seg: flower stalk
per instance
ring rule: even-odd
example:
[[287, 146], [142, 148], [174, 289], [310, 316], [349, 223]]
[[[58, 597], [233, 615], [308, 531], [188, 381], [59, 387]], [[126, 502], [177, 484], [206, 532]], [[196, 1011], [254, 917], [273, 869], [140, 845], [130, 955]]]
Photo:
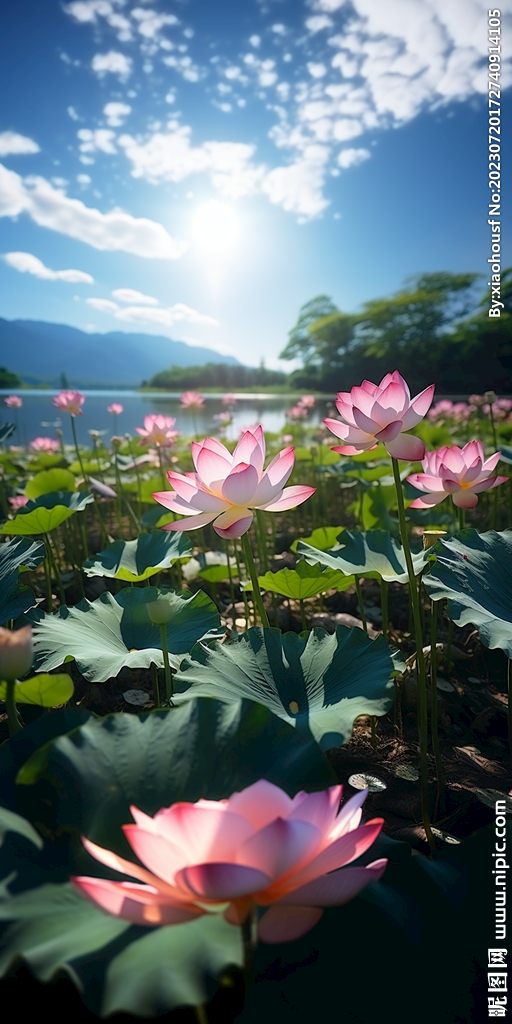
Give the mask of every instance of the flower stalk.
[[392, 466], [397, 498], [398, 513], [400, 533], [409, 579], [409, 588], [416, 645], [416, 662], [418, 682], [419, 712], [418, 718], [420, 753], [421, 793], [421, 805], [422, 819], [428, 843], [431, 851], [436, 847], [430, 824], [428, 801], [428, 703], [422, 631], [421, 627], [420, 606], [406, 524], [405, 509], [399, 465], [397, 459], [392, 456]]
[[247, 532], [242, 537], [242, 548], [245, 564], [250, 576], [253, 590], [253, 598], [261, 623], [264, 628], [269, 628], [269, 622], [259, 586], [258, 577]]

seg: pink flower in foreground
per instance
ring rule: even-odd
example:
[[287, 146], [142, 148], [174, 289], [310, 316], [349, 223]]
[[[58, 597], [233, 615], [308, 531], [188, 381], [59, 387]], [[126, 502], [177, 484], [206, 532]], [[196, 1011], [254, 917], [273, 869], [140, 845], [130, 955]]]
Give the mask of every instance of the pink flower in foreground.
[[194, 391], [187, 391], [180, 395], [181, 405], [181, 409], [190, 408], [200, 409], [204, 404], [204, 399], [202, 395]]
[[123, 405], [118, 403], [113, 403], [106, 408], [108, 412], [114, 415], [119, 415], [123, 413], [124, 409]]
[[29, 499], [23, 495], [16, 495], [7, 499], [13, 511], [16, 511], [17, 509], [25, 506]]
[[135, 427], [136, 431], [143, 439], [139, 444], [149, 446], [154, 445], [159, 448], [171, 447], [173, 445], [175, 438], [179, 436], [179, 431], [172, 430], [177, 419], [157, 414], [150, 414], [144, 418], [144, 428]]
[[5, 405], [9, 407], [18, 408], [22, 407], [23, 402], [20, 396], [14, 395], [9, 395], [4, 400]]
[[85, 400], [85, 396], [77, 391], [62, 391], [53, 400], [54, 407], [67, 412], [72, 416], [82, 415], [83, 413], [81, 406]]
[[58, 451], [59, 447], [59, 441], [56, 439], [48, 437], [37, 437], [30, 442], [30, 449], [34, 451], [38, 451], [50, 453]]
[[137, 879], [137, 883], [113, 881], [94, 877], [74, 877], [70, 880], [82, 893], [109, 913], [139, 925], [169, 925], [189, 921], [210, 912], [222, 913], [227, 922], [240, 927], [254, 906], [270, 908], [259, 921], [258, 937], [268, 943], [292, 941], [307, 933], [319, 921], [325, 907], [346, 903], [383, 874], [388, 861], [381, 858], [364, 867], [345, 867], [369, 849], [381, 830], [383, 819], [379, 817], [360, 826], [361, 808], [368, 791], [357, 793], [338, 811], [343, 786], [309, 794], [300, 791], [292, 800], [278, 787], [262, 779], [226, 800], [175, 804], [150, 817], [133, 807], [129, 808], [136, 823], [123, 826], [124, 835], [144, 867], [130, 862], [84, 838], [86, 850], [104, 865]]
[[342, 421], [328, 418], [323, 421], [332, 432], [346, 443], [331, 450], [347, 455], [351, 455], [376, 448], [379, 441], [384, 444], [389, 454], [394, 458], [413, 461], [421, 460], [425, 454], [425, 445], [421, 439], [404, 433], [419, 423], [426, 414], [432, 401], [435, 385], [430, 386], [411, 400], [408, 385], [397, 370], [384, 376], [379, 385], [364, 380], [360, 387], [353, 387], [350, 392], [337, 393], [336, 405]]
[[427, 452], [422, 463], [424, 472], [412, 474], [406, 480], [419, 490], [426, 492], [424, 497], [415, 499], [409, 508], [425, 509], [438, 504], [451, 494], [455, 505], [460, 508], [474, 508], [478, 501], [477, 494], [506, 482], [508, 477], [490, 475], [499, 461], [501, 451], [485, 460], [482, 441], [474, 440], [465, 445], [462, 449], [455, 445], [441, 447], [438, 451]]
[[253, 518], [252, 509], [257, 508], [273, 512], [294, 508], [312, 495], [316, 489], [308, 486], [284, 487], [293, 470], [295, 455], [293, 447], [280, 450], [264, 472], [265, 442], [262, 427], [258, 425], [253, 432], [245, 431], [232, 455], [222, 443], [214, 438], [207, 438], [201, 443], [191, 442], [192, 456], [197, 473], [180, 474], [169, 470], [167, 477], [174, 490], [154, 493], [152, 498], [178, 514], [187, 514], [188, 518], [166, 525], [162, 529], [174, 531], [192, 530], [213, 522], [213, 528], [219, 536], [230, 538], [240, 537], [248, 531]]

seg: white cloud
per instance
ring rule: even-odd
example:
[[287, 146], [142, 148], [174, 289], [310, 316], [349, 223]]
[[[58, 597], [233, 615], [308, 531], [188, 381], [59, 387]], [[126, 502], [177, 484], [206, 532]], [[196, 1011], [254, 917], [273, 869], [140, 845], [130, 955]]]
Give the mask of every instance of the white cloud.
[[112, 130], [108, 129], [97, 129], [93, 130], [87, 129], [82, 129], [77, 132], [77, 136], [81, 141], [79, 148], [82, 153], [94, 152], [98, 150], [107, 154], [115, 154], [117, 151], [113, 143], [116, 136]]
[[329, 204], [321, 194], [325, 177], [325, 167], [330, 153], [326, 147], [312, 145], [305, 150], [304, 155], [288, 166], [278, 167], [268, 173], [262, 183], [262, 190], [274, 204], [282, 206], [284, 210], [308, 217], [314, 217], [321, 213]]
[[179, 23], [178, 19], [175, 15], [169, 14], [159, 14], [152, 9], [136, 8], [131, 10], [131, 15], [138, 23], [138, 30], [140, 34], [149, 39], [153, 39], [164, 25], [175, 25]]
[[113, 298], [127, 304], [133, 304], [157, 306], [159, 304], [157, 299], [151, 296], [146, 295], [135, 289], [127, 288], [117, 288], [112, 293]]
[[122, 125], [126, 117], [131, 113], [132, 107], [121, 102], [108, 102], [103, 109], [103, 112], [107, 119], [107, 124], [111, 127], [118, 127]]
[[160, 307], [154, 308], [132, 306], [119, 310], [115, 315], [116, 319], [130, 323], [157, 323], [171, 327], [175, 323], [182, 321], [210, 326], [218, 326], [218, 322], [215, 318], [201, 313], [182, 303], [176, 303], [172, 306], [167, 308]]
[[287, 34], [287, 29], [285, 25], [280, 23], [278, 23], [271, 26], [271, 30], [277, 35], [283, 36]]
[[36, 142], [29, 138], [18, 133], [10, 131], [5, 131], [0, 133], [0, 156], [30, 154], [39, 152], [40, 148]]
[[81, 173], [76, 176], [78, 183], [84, 186], [86, 186], [91, 183], [91, 178], [88, 174], [82, 173]]
[[320, 63], [308, 62], [307, 68], [311, 76], [315, 78], [319, 78], [324, 77], [327, 72], [326, 64]]
[[90, 284], [94, 283], [94, 278], [89, 274], [85, 272], [73, 269], [57, 271], [52, 270], [44, 265], [37, 257], [30, 253], [18, 251], [6, 253], [3, 258], [7, 264], [20, 272], [25, 272], [44, 280], [60, 280], [70, 283], [86, 283]]
[[190, 56], [184, 56], [180, 58], [173, 56], [163, 58], [163, 63], [174, 69], [186, 80], [192, 82], [197, 82], [203, 77], [203, 73], [198, 66], [194, 65]]
[[117, 303], [107, 299], [97, 298], [92, 297], [86, 299], [87, 304], [88, 304], [95, 309], [101, 312], [115, 312], [120, 309]]
[[43, 177], [32, 177], [25, 179], [0, 164], [0, 216], [16, 217], [25, 211], [38, 225], [79, 240], [101, 251], [125, 251], [144, 258], [171, 259], [181, 257], [188, 247], [188, 242], [173, 239], [162, 225], [146, 218], [136, 218], [118, 208], [105, 214], [94, 208], [87, 207], [82, 201], [68, 197], [63, 191], [55, 188]]
[[332, 27], [334, 23], [328, 15], [318, 15], [307, 18], [305, 24], [308, 31], [314, 34], [323, 29]]
[[261, 42], [261, 37], [257, 35], [252, 35], [249, 39], [249, 43], [254, 47], [256, 48], [260, 46]]
[[363, 148], [358, 149], [354, 148], [347, 148], [339, 153], [337, 160], [338, 164], [343, 168], [347, 168], [351, 166], [356, 166], [371, 156], [370, 151]]
[[71, 119], [76, 121], [80, 119], [78, 114], [73, 106], [68, 106], [67, 111], [68, 114]]
[[120, 41], [129, 41], [132, 37], [130, 22], [125, 16], [114, 11], [114, 5], [124, 7], [125, 0], [88, 0], [74, 0], [63, 7], [64, 11], [80, 23], [96, 24], [99, 17], [103, 17], [111, 27], [115, 29]]
[[123, 80], [131, 75], [132, 67], [132, 60], [121, 53], [112, 50], [105, 54], [96, 54], [93, 58], [91, 65], [93, 71], [101, 78], [107, 73], [117, 74]]

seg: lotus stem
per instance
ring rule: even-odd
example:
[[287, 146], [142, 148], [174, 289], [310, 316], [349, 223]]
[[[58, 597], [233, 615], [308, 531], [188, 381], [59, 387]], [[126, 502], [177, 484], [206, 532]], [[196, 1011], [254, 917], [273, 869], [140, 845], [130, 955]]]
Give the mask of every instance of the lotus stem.
[[54, 574], [57, 585], [58, 586], [61, 605], [66, 605], [66, 600], [60, 574], [57, 569], [57, 567], [53, 553], [49, 533], [44, 533], [45, 544], [45, 548], [47, 552], [47, 556], [49, 561], [49, 570], [52, 569]]
[[230, 597], [232, 608], [232, 619], [234, 622], [235, 615], [235, 611], [234, 607], [235, 603], [235, 598], [233, 580], [231, 562], [230, 544], [227, 540], [225, 545], [227, 554], [227, 572], [229, 581], [229, 585]]
[[371, 716], [370, 720], [371, 726], [371, 742], [373, 751], [377, 751], [377, 745], [376, 726], [377, 720], [376, 716]]
[[158, 682], [158, 673], [157, 666], [151, 661], [150, 670], [153, 687], [153, 694], [156, 707], [160, 709], [161, 705]]
[[307, 631], [308, 627], [306, 618], [305, 613], [304, 601], [301, 597], [299, 600], [301, 619], [301, 623], [303, 631]]
[[360, 582], [358, 577], [356, 575], [355, 580], [355, 584], [359, 610], [363, 628], [367, 634], [368, 630], [367, 622], [365, 614], [363, 597]]
[[47, 612], [51, 614], [53, 611], [53, 600], [50, 569], [49, 558], [49, 545], [45, 545], [46, 554], [43, 560], [45, 578], [46, 594], [46, 602]]
[[254, 904], [250, 910], [242, 925], [242, 934], [244, 953], [244, 967], [246, 974], [251, 971], [253, 960], [257, 945], [257, 908]]
[[266, 538], [265, 520], [259, 510], [256, 510], [255, 519], [258, 538], [258, 543], [260, 555], [260, 561], [262, 568], [262, 573], [267, 572], [269, 567], [268, 560]]
[[269, 628], [269, 623], [266, 611], [263, 602], [259, 586], [257, 573], [247, 532], [242, 537], [242, 548], [244, 557], [244, 561], [249, 573], [251, 579], [253, 590], [253, 599], [259, 615], [261, 623], [264, 628]]
[[208, 1017], [204, 1006], [198, 1005], [193, 1008], [198, 1024], [208, 1024]]
[[133, 442], [130, 435], [125, 435], [127, 441], [129, 446], [130, 453], [134, 462], [137, 482], [137, 490], [139, 518], [141, 521], [142, 517], [142, 498], [140, 474], [140, 468], [136, 460], [136, 454], [133, 449]]
[[381, 598], [382, 624], [382, 632], [386, 641], [388, 636], [389, 626], [389, 605], [388, 601], [389, 595], [389, 582], [381, 578], [380, 582]]
[[164, 490], [169, 489], [168, 482], [164, 468], [163, 464], [162, 451], [161, 447], [158, 445], [157, 447], [161, 477]]
[[172, 674], [169, 659], [169, 655], [167, 639], [166, 627], [165, 623], [160, 623], [160, 633], [164, 664], [165, 671], [166, 693], [166, 697], [168, 701], [172, 701], [173, 691]]
[[[242, 591], [244, 606], [244, 610], [245, 620], [248, 628], [250, 622], [249, 613], [249, 607], [247, 599], [247, 594], [244, 588]], [[241, 586], [242, 578], [241, 569], [239, 555], [237, 547], [236, 542], [234, 542], [234, 549], [235, 557], [237, 568], [239, 583]]]
[[435, 759], [437, 776], [437, 791], [434, 812], [434, 819], [437, 819], [437, 809], [440, 808], [442, 815], [445, 810], [445, 779], [439, 742], [438, 725], [437, 665], [437, 650], [436, 646], [437, 636], [437, 602], [431, 601], [431, 627], [430, 672], [431, 694], [431, 730], [432, 746]]
[[432, 852], [436, 848], [430, 824], [428, 802], [428, 705], [423, 642], [418, 593], [407, 531], [403, 493], [398, 461], [392, 456], [392, 466], [396, 492], [400, 533], [409, 579], [409, 587], [416, 644], [416, 662], [418, 682], [418, 717], [420, 756], [421, 794], [421, 805], [422, 819], [429, 847]]
[[453, 643], [454, 625], [453, 620], [449, 619], [448, 631], [447, 646], [446, 653], [447, 669], [447, 673], [449, 676], [450, 670], [451, 659], [452, 641]]
[[9, 737], [12, 738], [15, 734], [17, 732], [21, 730], [21, 724], [19, 720], [14, 696], [15, 680], [11, 680], [6, 682], [6, 690], [5, 703], [8, 720], [8, 725]]
[[[74, 416], [71, 416], [71, 421], [74, 444], [77, 457], [80, 467], [81, 473], [84, 478], [86, 486], [90, 487], [90, 483], [89, 478], [85, 471], [80, 453], [76, 432], [75, 421]], [[107, 529], [95, 495], [93, 494], [95, 507], [98, 517], [100, 525], [100, 529], [106, 544], [109, 544], [109, 539]], [[86, 551], [86, 558], [87, 556], [87, 549]]]

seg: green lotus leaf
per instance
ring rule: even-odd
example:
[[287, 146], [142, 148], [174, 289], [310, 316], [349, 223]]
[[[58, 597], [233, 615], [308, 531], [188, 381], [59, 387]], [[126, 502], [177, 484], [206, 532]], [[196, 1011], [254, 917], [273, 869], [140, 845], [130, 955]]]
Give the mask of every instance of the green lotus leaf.
[[30, 822], [15, 812], [0, 806], [0, 847], [2, 846], [5, 836], [9, 832], [13, 832], [22, 835], [40, 849], [44, 846], [40, 836], [33, 827]]
[[306, 461], [312, 461], [313, 456], [309, 448], [301, 446], [295, 448], [295, 462]]
[[[209, 551], [195, 555], [183, 568], [183, 575], [187, 581], [195, 579], [199, 576], [203, 579], [209, 582], [216, 583], [229, 580], [228, 561], [228, 557], [225, 553], [218, 551]], [[235, 559], [231, 558], [230, 563], [231, 572], [232, 576], [237, 576], [238, 572]]]
[[[55, 707], [66, 703], [71, 697], [74, 691], [74, 686], [69, 674], [57, 674], [39, 673], [29, 679], [20, 682], [16, 682], [13, 695], [16, 703], [30, 704], [45, 707]], [[7, 683], [3, 682], [0, 685], [0, 699], [5, 700], [7, 687]]]
[[[372, 530], [364, 532], [344, 530], [338, 537], [339, 548], [328, 551], [321, 551], [300, 540], [297, 546], [297, 557], [303, 558], [311, 564], [317, 562], [328, 567], [341, 570], [348, 575], [354, 573], [361, 577], [381, 578], [387, 581], [408, 582], [408, 577], [405, 559], [401, 543], [384, 530]], [[421, 552], [412, 556], [415, 573], [419, 574], [425, 566], [425, 553]]]
[[[141, 500], [144, 502], [149, 502], [154, 503], [152, 496], [153, 493], [164, 490], [162, 479], [160, 475], [156, 476], [152, 476], [149, 480], [143, 480], [141, 483]], [[162, 510], [163, 515], [163, 506], [159, 506]]]
[[[311, 535], [300, 538], [300, 542], [310, 545], [321, 551], [334, 549], [339, 546], [337, 543], [337, 538], [344, 531], [342, 526], [323, 526], [314, 529]], [[296, 553], [299, 542], [299, 538], [292, 543], [290, 550]]]
[[[245, 700], [227, 704], [212, 700], [188, 700], [184, 706], [140, 716], [117, 714], [101, 719], [91, 719], [68, 735], [58, 735], [49, 743], [42, 778], [46, 800], [42, 806], [39, 786], [26, 786], [16, 798], [29, 806], [34, 818], [60, 837], [57, 845], [47, 841], [41, 861], [47, 877], [62, 876], [63, 884], [36, 885], [38, 864], [16, 856], [18, 892], [0, 902], [0, 921], [9, 923], [1, 938], [0, 973], [5, 973], [20, 956], [38, 980], [48, 981], [63, 968], [83, 993], [89, 1009], [99, 1017], [123, 1010], [150, 1019], [178, 1006], [205, 1004], [228, 966], [242, 964], [241, 930], [214, 914], [182, 926], [136, 928], [100, 910], [74, 890], [67, 877], [81, 874], [120, 878], [88, 855], [79, 839], [83, 835], [132, 861], [136, 860], [120, 828], [131, 821], [130, 805], [150, 814], [179, 801], [221, 800], [263, 778], [280, 786], [291, 796], [302, 789], [322, 789], [336, 782], [331, 769], [311, 737], [304, 737], [260, 705]], [[64, 868], [60, 850], [69, 835]], [[29, 891], [18, 891], [24, 882]], [[96, 983], [89, 983], [93, 969]], [[62, 717], [61, 711], [47, 719]]]
[[[83, 600], [73, 608], [61, 607], [56, 614], [46, 614], [34, 625], [33, 636], [38, 667], [46, 671], [60, 667], [69, 655], [75, 660], [80, 671], [86, 678], [98, 683], [117, 676], [123, 667], [135, 668], [164, 667], [159, 627], [151, 623], [146, 604], [156, 601], [160, 592], [156, 587], [139, 588], [128, 588], [114, 596], [106, 592], [93, 602]], [[171, 665], [177, 668], [183, 654], [187, 653], [199, 639], [209, 639], [221, 636], [220, 618], [217, 608], [203, 591], [195, 593], [170, 591], [165, 595], [173, 610], [173, 616], [166, 625], [167, 640]]]
[[15, 960], [22, 956], [39, 981], [48, 982], [58, 970], [64, 969], [75, 980], [77, 976], [69, 967], [70, 961], [99, 949], [130, 928], [130, 923], [105, 913], [81, 896], [71, 883], [58, 885], [47, 884], [13, 895], [0, 903], [0, 921], [12, 921], [4, 933], [0, 958], [0, 975], [5, 974]]
[[[162, 505], [156, 505], [143, 514], [141, 522], [145, 528], [156, 529], [164, 525], [166, 525], [174, 521], [175, 517], [173, 513], [164, 511]], [[125, 489], [124, 482], [123, 483], [123, 489]], [[135, 488], [135, 493], [137, 492], [137, 488]]]
[[190, 539], [182, 533], [173, 533], [158, 531], [153, 532], [141, 534], [133, 541], [117, 540], [94, 557], [87, 560], [83, 568], [87, 576], [104, 576], [127, 581], [133, 583], [146, 579], [171, 566], [177, 561], [190, 557], [192, 546]]
[[88, 492], [52, 492], [30, 501], [18, 511], [15, 518], [4, 523], [0, 529], [0, 533], [11, 535], [37, 535], [49, 532], [55, 528], [78, 511], [82, 511], [88, 503], [94, 501], [93, 495]]
[[25, 491], [26, 496], [31, 499], [37, 499], [42, 495], [49, 494], [53, 492], [63, 491], [73, 492], [76, 487], [75, 477], [71, 471], [64, 468], [50, 468], [42, 471], [38, 473], [26, 484]]
[[317, 564], [310, 564], [304, 560], [298, 562], [295, 569], [286, 567], [274, 573], [269, 572], [258, 578], [260, 587], [293, 599], [305, 599], [332, 590], [343, 591], [353, 584], [355, 577], [345, 575], [342, 571], [329, 568], [322, 568]]
[[432, 600], [448, 599], [448, 613], [450, 618], [460, 626], [470, 623], [477, 627], [482, 642], [486, 647], [501, 649], [512, 659], [512, 530], [490, 531], [479, 535], [475, 529], [464, 529], [448, 539], [439, 540], [428, 552], [430, 568], [423, 578], [426, 590]]
[[37, 472], [65, 465], [65, 460], [60, 452], [40, 452], [33, 455], [27, 465], [27, 469], [31, 472]]
[[35, 605], [36, 599], [34, 592], [30, 587], [20, 586], [18, 582], [19, 569], [23, 566], [30, 569], [36, 568], [42, 560], [45, 554], [45, 547], [43, 543], [22, 537], [11, 541], [0, 544], [0, 625], [19, 616]]
[[501, 456], [500, 461], [504, 462], [508, 464], [512, 464], [512, 447], [504, 445], [500, 445], [501, 452]]
[[174, 681], [177, 702], [188, 697], [215, 697], [220, 700], [232, 701], [241, 697], [260, 702], [274, 714], [306, 733], [311, 733], [323, 750], [348, 742], [354, 721], [360, 715], [384, 715], [391, 705], [393, 686], [390, 677], [397, 672], [390, 650], [381, 634], [372, 642], [360, 629], [338, 626], [334, 635], [317, 626], [309, 634], [282, 633], [277, 629], [251, 628], [228, 644], [197, 644], [182, 662]]

